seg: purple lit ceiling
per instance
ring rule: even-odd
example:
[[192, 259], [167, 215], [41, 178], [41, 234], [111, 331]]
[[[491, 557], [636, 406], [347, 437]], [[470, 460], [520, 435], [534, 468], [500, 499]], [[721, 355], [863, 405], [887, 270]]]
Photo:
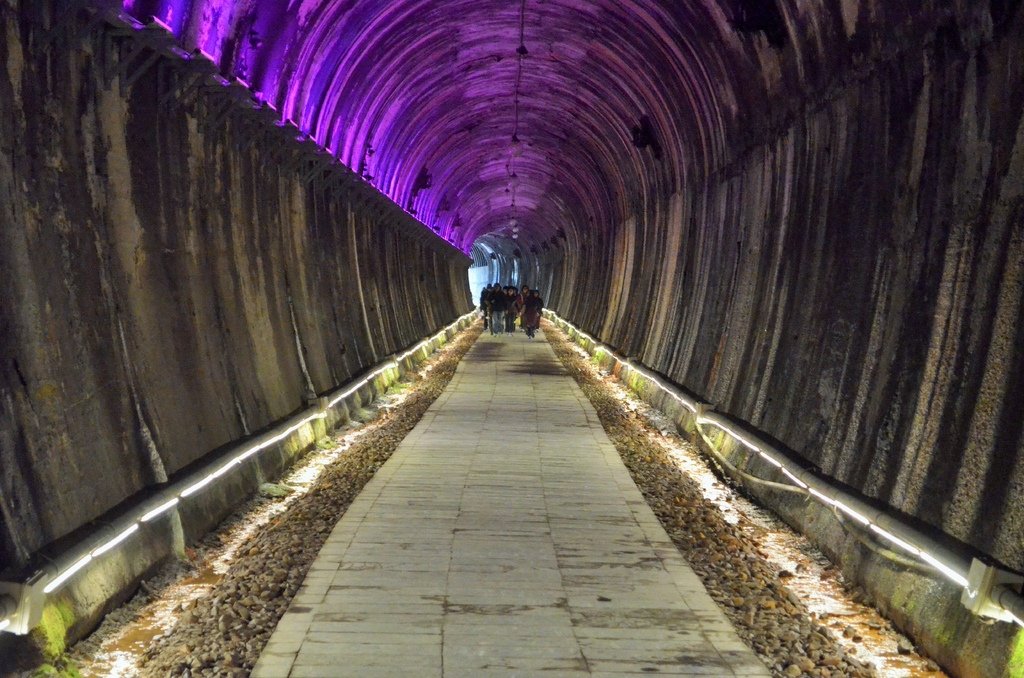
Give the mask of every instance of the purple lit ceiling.
[[186, 47], [202, 49], [219, 63], [224, 73], [246, 81], [312, 137], [429, 226], [465, 249], [482, 234], [511, 235], [514, 222], [525, 246], [547, 240], [561, 228], [578, 234], [623, 220], [642, 193], [673, 191], [720, 162], [739, 90], [734, 64], [751, 59], [729, 25], [725, 0], [148, 0], [125, 0], [125, 8], [144, 23], [154, 16], [172, 29]]

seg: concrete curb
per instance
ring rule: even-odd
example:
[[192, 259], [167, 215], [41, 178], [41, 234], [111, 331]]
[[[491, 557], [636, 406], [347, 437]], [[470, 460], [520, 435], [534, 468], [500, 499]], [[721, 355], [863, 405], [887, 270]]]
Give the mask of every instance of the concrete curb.
[[[67, 548], [42, 568], [30, 571], [16, 583], [2, 583], [0, 594], [6, 594], [18, 603], [6, 619], [7, 630], [23, 634], [43, 623], [49, 635], [59, 630], [48, 628], [59, 618], [66, 643], [76, 641], [91, 632], [106, 614], [132, 595], [142, 580], [219, 524], [263, 483], [281, 476], [302, 454], [352, 418], [351, 414], [371, 403], [477, 319], [473, 311], [397, 356], [393, 356], [358, 378], [313, 401], [309, 407], [261, 433], [210, 452], [203, 460], [156, 491], [129, 500], [106, 520], [94, 522], [68, 540]], [[17, 641], [10, 633], [0, 634], [0, 655]]]
[[909, 568], [884, 555], [884, 549], [865, 548], [865, 537], [844, 526], [837, 513], [821, 503], [770, 487], [773, 483], [752, 483], [743, 476], [771, 479], [780, 474], [779, 469], [750, 451], [747, 447], [721, 427], [706, 437], [700, 428], [699, 421], [710, 421], [708, 406], [671, 385], [654, 372], [632, 360], [615, 355], [614, 351], [548, 310], [544, 314], [572, 341], [589, 353], [602, 370], [615, 374], [634, 394], [670, 418], [679, 430], [717, 465], [716, 458], [723, 458], [729, 465], [745, 470], [742, 474], [727, 473], [753, 497], [810, 540], [854, 582], [866, 592], [872, 603], [929, 656], [955, 676], [984, 678], [1024, 676], [1024, 631], [1014, 624], [995, 623], [972, 614], [961, 603], [962, 588], [926, 568]]

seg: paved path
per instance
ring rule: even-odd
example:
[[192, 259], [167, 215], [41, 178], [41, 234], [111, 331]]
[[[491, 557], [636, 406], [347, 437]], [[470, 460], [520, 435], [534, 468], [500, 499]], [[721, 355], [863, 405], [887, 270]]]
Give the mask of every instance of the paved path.
[[542, 338], [531, 342], [519, 333], [514, 337], [482, 337], [465, 358], [451, 384], [347, 511], [318, 556], [302, 587], [275, 631], [253, 675], [259, 678], [293, 676], [423, 677], [688, 675], [767, 676], [767, 671], [741, 641], [680, 556], [633, 483], [590, 404]]

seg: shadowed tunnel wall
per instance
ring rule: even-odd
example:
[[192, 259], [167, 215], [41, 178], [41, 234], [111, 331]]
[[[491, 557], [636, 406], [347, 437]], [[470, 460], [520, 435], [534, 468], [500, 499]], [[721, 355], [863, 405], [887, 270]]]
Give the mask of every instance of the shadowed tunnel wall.
[[[540, 289], [556, 312], [781, 443], [821, 471], [1018, 569], [1024, 569], [1024, 329], [1024, 17], [1018, 0], [868, 0], [522, 1], [455, 0], [248, 2], [224, 0], [131, 0], [114, 4], [146, 23], [156, 16], [184, 46], [207, 51], [220, 74], [241, 79], [306, 134], [466, 253], [477, 240], [496, 254], [493, 265]], [[292, 177], [233, 119], [211, 129], [204, 99], [182, 110], [159, 108], [160, 79], [150, 73], [125, 93], [106, 85], [98, 40], [44, 48], [34, 26], [55, 23], [39, 5], [9, 1], [0, 5], [6, 40], [0, 44], [0, 200], [4, 362], [0, 367], [0, 460], [3, 464], [4, 556], [14, 562], [214, 448], [298, 409], [305, 391], [323, 391], [469, 308], [465, 259], [378, 216], [372, 205], [343, 193], [326, 195]]]
[[0, 151], [0, 452], [2, 516], [0, 569], [23, 564], [33, 553], [214, 450], [300, 410], [309, 394], [326, 392], [469, 310], [465, 271], [470, 261], [446, 245], [433, 245], [374, 214], [373, 205], [338, 192], [323, 193], [272, 161], [276, 144], [252, 142], [237, 118], [212, 126], [211, 100], [200, 96], [191, 107], [158, 107], [158, 79], [143, 78], [123, 96], [120, 87], [104, 84], [103, 41], [95, 36], [70, 51], [57, 43], [41, 56], [45, 33], [5, 2], [0, 11]]
[[[830, 475], [1019, 569], [1024, 569], [1024, 334], [1024, 71], [1021, 17], [994, 29], [987, 17], [922, 13], [917, 24], [873, 25], [869, 42], [844, 47], [844, 35], [819, 36], [820, 68], [837, 70], [779, 126], [754, 138], [726, 165], [670, 196], [638, 192], [633, 211], [609, 231], [584, 233], [561, 263], [540, 267], [551, 305], [560, 314], [728, 413], [755, 426]], [[798, 82], [794, 61], [782, 58], [780, 82]]]

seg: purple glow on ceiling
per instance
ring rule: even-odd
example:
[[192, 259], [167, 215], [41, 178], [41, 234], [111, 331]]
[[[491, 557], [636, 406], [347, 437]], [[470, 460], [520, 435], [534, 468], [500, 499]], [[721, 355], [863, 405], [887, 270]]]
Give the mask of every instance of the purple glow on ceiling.
[[[321, 145], [428, 226], [466, 250], [479, 235], [508, 233], [515, 218], [523, 245], [545, 241], [561, 228], [579, 233], [626, 219], [640, 195], [678, 190], [691, 174], [707, 171], [724, 152], [728, 113], [736, 108], [737, 86], [722, 53], [742, 49], [726, 26], [717, 0], [671, 3], [658, 0], [445, 0], [124, 0], [125, 9], [144, 23], [155, 17], [168, 26], [187, 48], [200, 48], [217, 61], [223, 73], [243, 80]], [[660, 157], [630, 135], [642, 115], [649, 119]]]
[[127, 0], [124, 4], [125, 9], [138, 18], [148, 22], [151, 17], [168, 27], [177, 35], [181, 35], [185, 26], [186, 16], [192, 4], [191, 0]]

